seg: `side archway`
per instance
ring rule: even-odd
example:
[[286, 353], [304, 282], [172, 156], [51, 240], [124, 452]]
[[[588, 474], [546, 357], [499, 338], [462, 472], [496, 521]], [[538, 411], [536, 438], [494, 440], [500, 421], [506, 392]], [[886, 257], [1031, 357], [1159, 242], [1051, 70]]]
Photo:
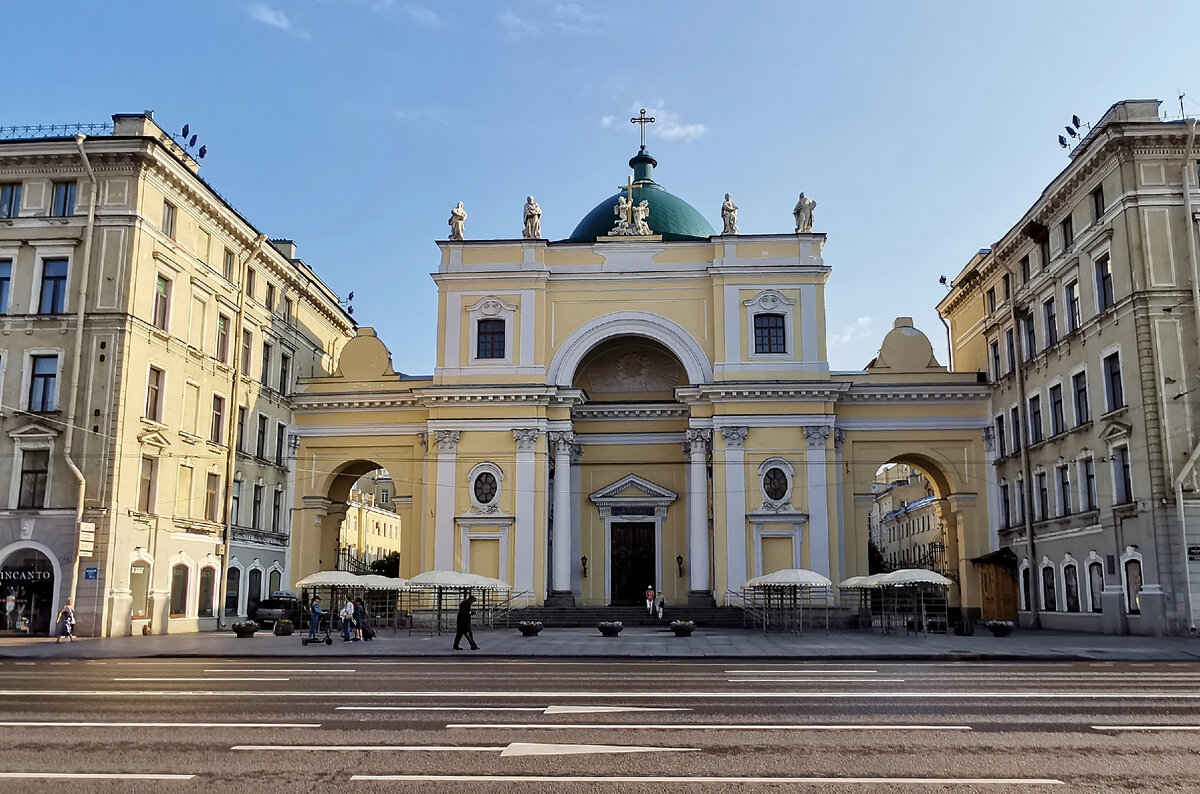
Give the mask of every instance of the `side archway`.
[[570, 387], [577, 368], [589, 351], [606, 340], [624, 336], [644, 337], [660, 343], [674, 354], [683, 366], [692, 385], [713, 382], [712, 365], [702, 347], [688, 331], [673, 321], [647, 312], [625, 311], [612, 313], [593, 319], [572, 333], [559, 347], [549, 365], [547, 376], [547, 385]]

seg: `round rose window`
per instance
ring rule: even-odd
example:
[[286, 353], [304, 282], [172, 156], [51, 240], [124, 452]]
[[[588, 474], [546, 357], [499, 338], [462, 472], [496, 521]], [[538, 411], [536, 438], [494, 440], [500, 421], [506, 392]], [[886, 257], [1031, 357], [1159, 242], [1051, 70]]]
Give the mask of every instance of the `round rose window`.
[[788, 487], [788, 482], [785, 473], [780, 468], [774, 467], [766, 472], [763, 479], [763, 485], [764, 491], [768, 498], [774, 501], [782, 500], [786, 495]]
[[485, 505], [489, 504], [495, 499], [497, 492], [497, 481], [495, 476], [489, 472], [482, 472], [476, 478], [474, 482], [474, 494], [476, 499], [480, 504]]

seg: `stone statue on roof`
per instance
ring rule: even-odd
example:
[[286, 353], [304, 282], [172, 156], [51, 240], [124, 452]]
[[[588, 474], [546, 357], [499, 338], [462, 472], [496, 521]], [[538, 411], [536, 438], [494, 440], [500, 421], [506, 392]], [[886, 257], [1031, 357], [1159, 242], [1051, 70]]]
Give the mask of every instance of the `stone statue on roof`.
[[813, 212], [818, 202], [807, 197], [801, 192], [793, 211], [796, 226], [795, 233], [811, 233], [813, 222]]
[[542, 212], [538, 204], [532, 196], [528, 196], [527, 201], [524, 207], [523, 219], [524, 223], [523, 239], [540, 239], [542, 235], [541, 230], [541, 218]]
[[636, 205], [631, 207], [632, 220], [633, 235], [651, 235], [652, 232], [646, 220], [650, 212], [649, 203], [644, 199]]
[[726, 192], [722, 206], [721, 212], [723, 223], [722, 235], [734, 235], [738, 234], [737, 221], [737, 215], [738, 209], [737, 205], [732, 202], [730, 194]]
[[451, 229], [449, 239], [453, 241], [461, 241], [465, 239], [465, 222], [467, 215], [463, 206], [463, 202], [459, 201], [454, 209], [452, 209], [448, 223]]

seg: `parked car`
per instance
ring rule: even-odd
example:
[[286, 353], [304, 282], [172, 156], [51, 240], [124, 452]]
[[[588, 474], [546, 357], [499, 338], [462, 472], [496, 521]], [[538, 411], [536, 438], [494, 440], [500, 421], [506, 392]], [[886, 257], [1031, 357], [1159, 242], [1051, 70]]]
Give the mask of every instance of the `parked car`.
[[301, 612], [301, 608], [299, 600], [295, 598], [280, 597], [267, 599], [260, 602], [255, 610], [249, 617], [259, 624], [262, 628], [270, 628], [277, 620], [288, 619], [298, 626]]

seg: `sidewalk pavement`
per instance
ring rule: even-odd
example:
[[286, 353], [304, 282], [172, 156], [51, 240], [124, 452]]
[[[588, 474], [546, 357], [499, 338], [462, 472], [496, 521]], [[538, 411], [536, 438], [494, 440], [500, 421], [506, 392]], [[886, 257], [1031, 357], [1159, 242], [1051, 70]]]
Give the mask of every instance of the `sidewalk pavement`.
[[604, 638], [595, 628], [547, 628], [535, 637], [523, 637], [516, 628], [475, 631], [480, 651], [452, 651], [453, 634], [432, 635], [381, 630], [375, 641], [347, 643], [336, 637], [332, 646], [321, 644], [302, 646], [300, 633], [281, 638], [264, 631], [246, 640], [227, 632], [84, 639], [56, 644], [53, 638], [0, 638], [0, 659], [96, 659], [188, 657], [372, 657], [376, 656], [494, 658], [554, 657], [559, 658], [741, 658], [824, 661], [1091, 661], [1200, 662], [1200, 638], [1119, 636], [1026, 630], [999, 639], [986, 632], [972, 636], [883, 634], [864, 631], [843, 631], [769, 634], [743, 629], [697, 630], [690, 638], [676, 638], [669, 629], [628, 627], [617, 638]]

